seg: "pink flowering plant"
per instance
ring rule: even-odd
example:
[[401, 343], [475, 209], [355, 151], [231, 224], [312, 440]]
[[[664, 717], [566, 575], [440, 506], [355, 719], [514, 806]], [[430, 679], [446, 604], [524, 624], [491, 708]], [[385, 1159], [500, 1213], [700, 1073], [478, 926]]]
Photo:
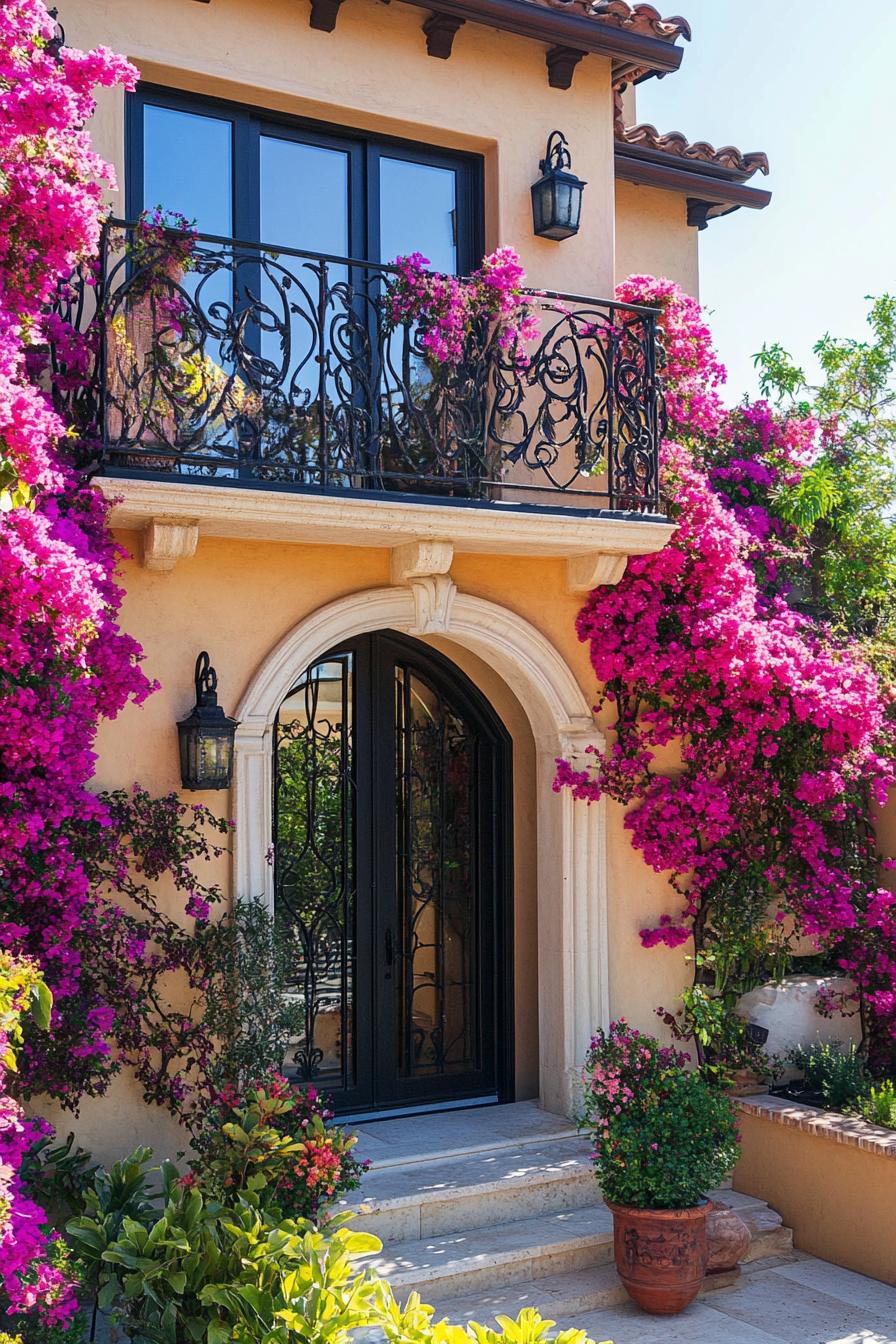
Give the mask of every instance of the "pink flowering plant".
[[729, 1175], [738, 1157], [738, 1139], [732, 1102], [719, 1090], [712, 1088], [698, 1073], [687, 1068], [688, 1057], [618, 1020], [593, 1036], [583, 1071], [583, 1124], [593, 1143], [592, 1158], [603, 1195], [612, 1203], [638, 1209], [682, 1209], [696, 1206]]
[[[33, 381], [32, 354], [47, 338], [50, 308], [60, 283], [97, 252], [104, 186], [113, 185], [112, 172], [94, 153], [84, 124], [94, 110], [94, 86], [135, 85], [137, 71], [105, 48], [86, 53], [57, 45], [53, 20], [41, 0], [13, 0], [0, 11], [0, 179], [3, 183], [4, 227], [0, 241], [0, 459], [22, 488], [7, 492], [0, 516], [0, 760], [0, 843], [4, 855], [0, 909], [0, 947], [37, 960], [54, 998], [51, 1041], [58, 1029], [103, 1073], [110, 1005], [83, 993], [84, 930], [89, 919], [89, 882], [74, 839], [82, 822], [102, 824], [108, 813], [87, 787], [94, 770], [92, 743], [99, 721], [148, 696], [152, 686], [139, 668], [140, 649], [117, 625], [121, 593], [114, 576], [120, 553], [106, 529], [107, 504], [75, 469], [78, 446], [41, 386]], [[23, 1051], [20, 1077], [26, 1086], [36, 1085], [45, 1037]], [[42, 1074], [43, 1085], [63, 1082]]]
[[275, 1207], [283, 1217], [317, 1220], [344, 1194], [356, 1188], [369, 1164], [358, 1160], [352, 1152], [357, 1137], [332, 1123], [334, 1117], [325, 1099], [313, 1085], [303, 1087], [276, 1073], [241, 1089], [229, 1085], [220, 1094], [194, 1140], [199, 1156], [192, 1164], [192, 1175], [184, 1179], [197, 1182], [212, 1194], [225, 1200], [244, 1190], [252, 1190], [263, 1207]]
[[472, 358], [482, 357], [487, 346], [494, 343], [519, 369], [528, 365], [525, 343], [538, 338], [539, 327], [530, 296], [525, 289], [525, 273], [517, 253], [510, 247], [502, 247], [485, 257], [481, 266], [469, 276], [461, 278], [429, 271], [429, 260], [418, 252], [397, 258], [393, 264], [396, 274], [389, 280], [384, 298], [386, 323], [389, 330], [411, 325], [432, 373], [455, 369]]
[[[853, 976], [871, 1052], [890, 1057], [896, 1047], [896, 896], [882, 886], [871, 818], [873, 805], [883, 805], [893, 779], [894, 696], [891, 682], [856, 636], [799, 609], [799, 575], [814, 571], [815, 553], [793, 502], [806, 473], [836, 450], [833, 426], [804, 407], [778, 411], [765, 401], [726, 411], [717, 392], [723, 376], [699, 308], [670, 282], [635, 276], [618, 289], [624, 300], [660, 304], [667, 352], [665, 379], [672, 438], [663, 446], [662, 479], [676, 529], [663, 551], [630, 560], [621, 583], [592, 592], [578, 619], [578, 637], [590, 645], [592, 666], [601, 688], [597, 706], [613, 714], [609, 752], [585, 770], [560, 761], [556, 785], [590, 801], [607, 795], [627, 806], [625, 825], [648, 866], [668, 877], [675, 904], [640, 934], [645, 947], [689, 948], [695, 975], [680, 1014], [660, 1013], [695, 1043], [703, 1068], [738, 1067], [752, 1055], [734, 1008], [741, 993], [787, 968], [788, 927], [809, 936], [837, 968]], [[674, 745], [681, 767], [670, 773], [657, 758]]]

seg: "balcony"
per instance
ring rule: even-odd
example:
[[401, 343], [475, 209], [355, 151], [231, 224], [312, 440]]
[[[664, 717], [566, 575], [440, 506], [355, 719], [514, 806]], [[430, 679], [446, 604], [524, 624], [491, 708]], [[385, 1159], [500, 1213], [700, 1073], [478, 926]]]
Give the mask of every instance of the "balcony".
[[[78, 280], [66, 291], [63, 316], [89, 334], [94, 368], [88, 384], [64, 394], [64, 410], [96, 445], [95, 469], [107, 476], [270, 490], [474, 506], [654, 518], [659, 515], [658, 452], [663, 420], [655, 310], [577, 296], [531, 291], [530, 311], [536, 315], [538, 335], [515, 353], [502, 348], [487, 330], [473, 333], [462, 365], [429, 367], [414, 324], [390, 325], [387, 303], [395, 271], [380, 265], [209, 236], [167, 233], [164, 256], [133, 226], [114, 220], [105, 227], [98, 273], [87, 286]], [[68, 385], [62, 343], [53, 352], [58, 387]]]
[[54, 396], [85, 450], [85, 463], [112, 504], [111, 524], [142, 534], [137, 553], [150, 569], [170, 569], [194, 552], [200, 536], [388, 548], [396, 554], [409, 543], [436, 544], [441, 556], [461, 552], [564, 558], [569, 588], [580, 592], [621, 577], [628, 556], [660, 550], [673, 530], [659, 508], [658, 461], [664, 418], [655, 310], [582, 297], [531, 291], [527, 309], [538, 320], [524, 348], [505, 349], [488, 323], [469, 333], [460, 365], [428, 363], [418, 326], [392, 322], [395, 269], [359, 261], [162, 229], [163, 246], [142, 227], [112, 220], [104, 229], [97, 269], [63, 286], [51, 352]]

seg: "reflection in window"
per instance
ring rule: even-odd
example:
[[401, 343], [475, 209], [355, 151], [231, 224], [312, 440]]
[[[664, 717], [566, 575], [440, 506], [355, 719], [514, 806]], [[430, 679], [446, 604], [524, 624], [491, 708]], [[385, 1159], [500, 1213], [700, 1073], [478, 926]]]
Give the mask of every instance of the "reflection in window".
[[232, 124], [229, 120], [147, 104], [144, 109], [144, 142], [143, 205], [151, 209], [158, 205], [167, 211], [176, 211], [193, 220], [198, 231], [226, 236], [232, 236]]
[[457, 210], [457, 176], [455, 170], [409, 160], [383, 156], [380, 160], [381, 257], [386, 261], [418, 251], [428, 258], [433, 269], [448, 274], [455, 274], [457, 270], [456, 214]]
[[291, 925], [295, 959], [295, 990], [304, 1011], [304, 1029], [289, 1061], [302, 1079], [341, 1089], [351, 1086], [355, 1076], [353, 1027], [356, 890], [353, 824], [352, 705], [352, 658], [348, 655], [316, 662], [299, 680], [281, 705], [275, 731], [275, 910]]
[[398, 827], [398, 870], [400, 998], [399, 1006], [400, 1076], [407, 1078], [465, 1073], [479, 1066], [477, 1033], [478, 1018], [477, 949], [478, 892], [474, 858], [476, 847], [476, 738], [469, 726], [438, 691], [417, 674], [400, 666], [395, 669]]

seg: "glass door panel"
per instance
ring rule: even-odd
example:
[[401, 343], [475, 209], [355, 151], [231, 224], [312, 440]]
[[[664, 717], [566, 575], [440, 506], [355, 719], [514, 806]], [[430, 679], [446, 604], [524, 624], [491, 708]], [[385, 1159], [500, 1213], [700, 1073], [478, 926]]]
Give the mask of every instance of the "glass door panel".
[[[418, 252], [427, 258], [433, 271], [452, 275], [458, 272], [457, 222], [458, 218], [458, 175], [456, 169], [383, 152], [379, 155], [379, 226], [381, 259], [388, 264], [399, 256]], [[383, 436], [385, 477], [390, 488], [402, 488], [402, 475], [413, 481], [427, 465], [437, 470], [439, 443], [433, 440], [431, 429], [438, 424], [438, 407], [430, 405], [433, 377], [417, 346], [415, 329], [398, 328], [389, 336], [383, 358], [382, 391], [387, 431]], [[419, 445], [404, 420], [404, 408], [409, 402], [429, 411], [413, 425], [420, 437]], [[398, 432], [390, 434], [387, 427], [394, 424]], [[397, 451], [397, 444], [405, 445], [404, 451]]]
[[181, 212], [199, 231], [230, 237], [233, 232], [233, 144], [233, 125], [230, 120], [147, 103], [143, 109], [143, 202], [145, 209], [159, 206], [164, 210]]
[[479, 1067], [478, 1032], [479, 1019], [477, 950], [479, 923], [479, 896], [476, 866], [476, 733], [433, 686], [405, 666], [396, 667], [396, 781], [398, 804], [397, 882], [399, 938], [399, 1073], [402, 1078], [428, 1078], [474, 1071]]
[[396, 256], [419, 252], [428, 258], [433, 269], [446, 274], [456, 274], [458, 266], [457, 247], [457, 170], [403, 158], [392, 158], [384, 154], [379, 158], [380, 178], [379, 184], [381, 259], [390, 263]]
[[[329, 473], [343, 464], [325, 451], [329, 426], [335, 423], [334, 407], [343, 400], [343, 345], [354, 338], [355, 314], [347, 285], [348, 267], [334, 263], [284, 256], [281, 260], [266, 251], [261, 261], [260, 291], [263, 307], [260, 323], [261, 366], [266, 385], [263, 457], [309, 484], [333, 483]], [[322, 254], [350, 255], [350, 151], [264, 133], [259, 136], [260, 190], [260, 235], [264, 242]]]
[[349, 1092], [356, 1082], [355, 1003], [356, 889], [355, 867], [352, 658], [349, 654], [315, 663], [296, 684], [280, 708], [275, 733], [275, 876], [278, 918], [287, 922], [294, 951], [295, 993], [303, 1010], [304, 1028], [288, 1061], [303, 1081], [313, 1080], [330, 1090]]
[[259, 142], [260, 166], [260, 235], [263, 242], [345, 257], [350, 253], [349, 230], [349, 156], [347, 151], [262, 133]]
[[[130, 314], [139, 354], [154, 366], [147, 371], [156, 387], [144, 386], [139, 396], [152, 423], [144, 440], [155, 438], [174, 445], [181, 454], [181, 470], [189, 474], [203, 473], [202, 457], [210, 449], [224, 457], [237, 454], [236, 408], [244, 403], [247, 391], [246, 370], [230, 351], [229, 333], [235, 290], [223, 245], [200, 243], [197, 249], [201, 262], [180, 270], [165, 268], [148, 289], [139, 280], [135, 291], [140, 311]], [[234, 232], [233, 203], [234, 123], [228, 118], [146, 102], [143, 108], [143, 209], [161, 208], [164, 217], [179, 212], [200, 232], [230, 238]], [[153, 407], [165, 407], [163, 418], [158, 422]], [[221, 254], [222, 264], [216, 267], [214, 254]], [[142, 328], [150, 327], [152, 340]]]
[[510, 839], [501, 799], [510, 777], [505, 734], [490, 708], [449, 662], [389, 631], [359, 637], [313, 664], [283, 701], [276, 727], [274, 769], [275, 911], [291, 931], [296, 994], [304, 1008], [304, 1030], [285, 1062], [290, 1073], [334, 1093], [337, 1109], [358, 1114], [464, 1098], [495, 1099], [507, 1085], [498, 1044], [506, 1038], [503, 986], [508, 976], [502, 859]]

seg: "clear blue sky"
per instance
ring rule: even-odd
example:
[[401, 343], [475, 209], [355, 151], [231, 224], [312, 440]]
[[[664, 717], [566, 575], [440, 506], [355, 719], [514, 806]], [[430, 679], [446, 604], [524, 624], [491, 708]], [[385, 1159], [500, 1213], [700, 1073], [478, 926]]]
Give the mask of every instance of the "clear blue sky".
[[751, 356], [765, 341], [777, 340], [811, 370], [811, 347], [822, 333], [862, 336], [866, 296], [896, 289], [896, 0], [680, 0], [660, 7], [663, 13], [681, 12], [691, 24], [694, 34], [677, 73], [638, 86], [638, 119], [717, 145], [734, 144], [744, 151], [765, 150], [770, 158], [770, 177], [755, 176], [751, 184], [771, 187], [774, 199], [765, 211], [742, 210], [712, 223], [701, 235], [701, 299], [711, 312], [717, 346], [729, 370], [728, 399], [737, 401], [744, 391], [756, 392]]

